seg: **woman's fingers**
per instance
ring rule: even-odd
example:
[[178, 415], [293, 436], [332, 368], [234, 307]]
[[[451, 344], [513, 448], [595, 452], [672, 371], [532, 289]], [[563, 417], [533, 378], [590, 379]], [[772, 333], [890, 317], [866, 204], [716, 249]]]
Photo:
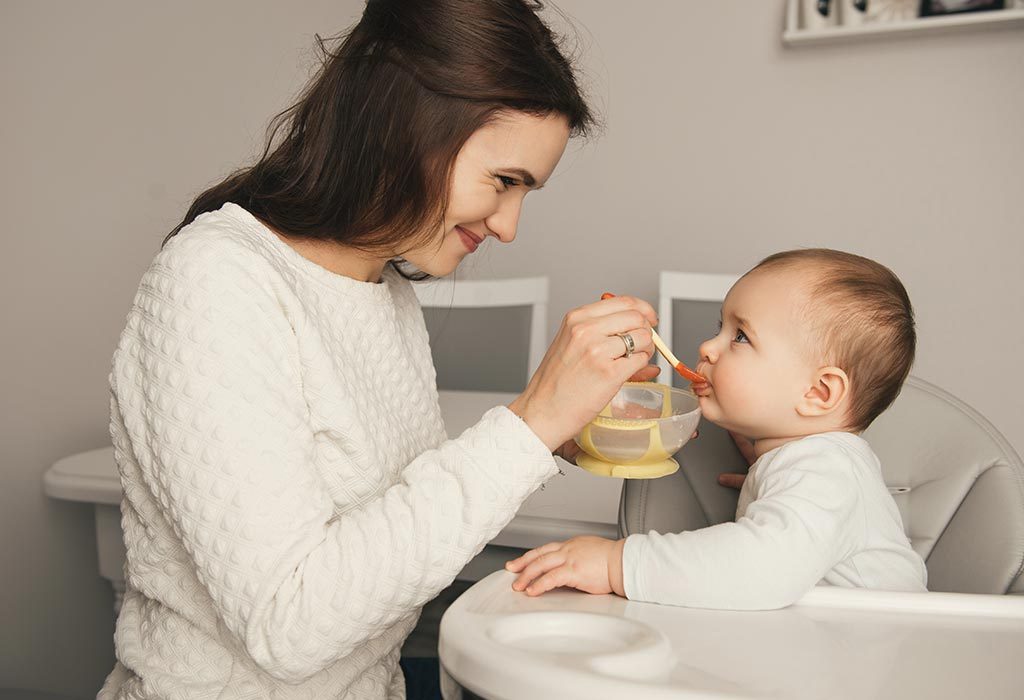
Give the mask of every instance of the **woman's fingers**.
[[607, 337], [602, 346], [602, 352], [606, 357], [613, 358], [624, 356], [629, 345], [629, 340], [620, 336], [628, 334], [632, 340], [631, 354], [638, 352], [652, 352], [653, 348], [652, 334], [648, 328], [635, 328], [620, 334], [615, 334]]
[[636, 382], [643, 382], [650, 381], [657, 377], [661, 370], [657, 365], [647, 365], [639, 370], [630, 377], [629, 381]]
[[604, 299], [576, 308], [570, 315], [580, 321], [609, 315], [625, 311], [635, 311], [640, 313], [646, 320], [649, 325], [653, 326], [657, 325], [658, 319], [657, 314], [652, 306], [644, 300], [629, 296], [617, 296]]
[[613, 361], [613, 365], [618, 369], [621, 368], [621, 372], [622, 382], [633, 376], [638, 372], [648, 365], [651, 357], [649, 353], [644, 351], [634, 353], [631, 357], [621, 357]]
[[629, 297], [616, 297], [572, 310], [567, 314], [547, 353], [522, 394], [509, 404], [509, 408], [525, 422], [550, 450], [556, 450], [575, 434], [605, 406], [622, 384], [634, 375], [646, 367], [654, 350], [650, 324], [657, 321], [651, 306], [645, 302]]
[[643, 314], [635, 310], [627, 310], [587, 319], [583, 324], [592, 329], [596, 335], [613, 336], [620, 333], [634, 332], [642, 328], [649, 336], [652, 325]]

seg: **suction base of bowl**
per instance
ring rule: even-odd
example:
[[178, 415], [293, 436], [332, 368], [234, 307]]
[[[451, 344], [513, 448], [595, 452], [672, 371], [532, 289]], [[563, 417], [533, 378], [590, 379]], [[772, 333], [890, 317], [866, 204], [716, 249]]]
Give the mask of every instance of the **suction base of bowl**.
[[595, 458], [587, 454], [580, 453], [576, 459], [578, 466], [595, 475], [617, 478], [638, 479], [652, 479], [669, 475], [679, 470], [679, 465], [675, 460], [670, 458], [652, 463], [625, 465], [610, 463]]

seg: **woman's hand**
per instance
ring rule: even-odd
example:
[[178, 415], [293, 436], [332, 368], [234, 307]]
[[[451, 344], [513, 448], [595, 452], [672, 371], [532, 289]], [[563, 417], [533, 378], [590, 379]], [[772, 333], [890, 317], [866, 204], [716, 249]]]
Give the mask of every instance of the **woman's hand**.
[[[653, 370], [645, 370], [653, 351], [651, 328], [658, 321], [654, 309], [644, 300], [623, 296], [600, 301], [574, 309], [566, 315], [540, 366], [523, 393], [508, 407], [523, 419], [552, 452], [558, 450], [603, 409], [623, 383], [635, 376], [643, 376]], [[630, 334], [635, 347], [631, 356], [625, 356], [625, 343], [619, 334]]]
[[[576, 443], [574, 439], [570, 438], [554, 451], [555, 455], [573, 464], [576, 464], [576, 458], [583, 451]], [[655, 365], [647, 365], [639, 370], [627, 380], [633, 382], [640, 382], [651, 381], [659, 375], [661, 369]]]
[[615, 593], [624, 597], [622, 558], [625, 540], [610, 540], [593, 536], [579, 536], [564, 542], [551, 543], [527, 552], [519, 558], [506, 563], [506, 570], [520, 574], [511, 586], [517, 591], [524, 591], [531, 596], [536, 596], [557, 587], [568, 586], [588, 593], [599, 594]]

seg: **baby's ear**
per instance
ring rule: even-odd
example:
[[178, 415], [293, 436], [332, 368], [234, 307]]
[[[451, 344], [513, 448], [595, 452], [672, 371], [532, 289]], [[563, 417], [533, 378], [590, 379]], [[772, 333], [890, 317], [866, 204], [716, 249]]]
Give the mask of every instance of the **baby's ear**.
[[848, 395], [850, 388], [848, 376], [842, 369], [832, 366], [819, 369], [815, 381], [805, 394], [797, 409], [799, 414], [806, 417], [824, 416], [832, 413], [838, 409]]

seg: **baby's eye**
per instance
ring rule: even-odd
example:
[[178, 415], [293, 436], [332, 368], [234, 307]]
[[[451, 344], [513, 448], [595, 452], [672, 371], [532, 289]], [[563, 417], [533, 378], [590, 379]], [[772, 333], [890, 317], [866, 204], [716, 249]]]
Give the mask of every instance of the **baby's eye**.
[[717, 323], [716, 331], [715, 334], [717, 335], [721, 333], [723, 327], [723, 323], [720, 319]]
[[745, 333], [741, 330], [737, 330], [736, 334], [732, 342], [744, 343], [750, 342], [749, 341]]
[[500, 175], [496, 175], [497, 178], [506, 189], [516, 186], [519, 181], [512, 177]]

